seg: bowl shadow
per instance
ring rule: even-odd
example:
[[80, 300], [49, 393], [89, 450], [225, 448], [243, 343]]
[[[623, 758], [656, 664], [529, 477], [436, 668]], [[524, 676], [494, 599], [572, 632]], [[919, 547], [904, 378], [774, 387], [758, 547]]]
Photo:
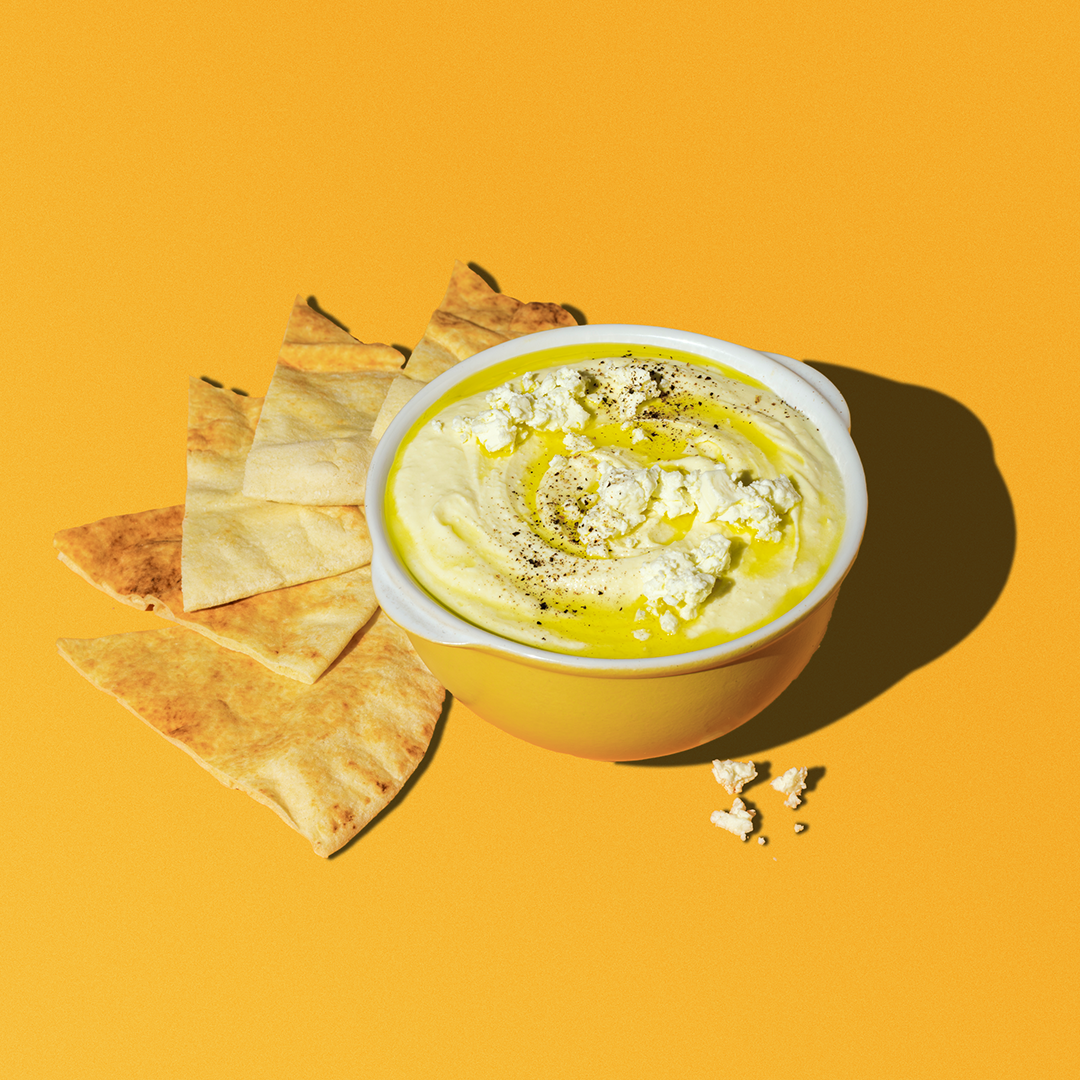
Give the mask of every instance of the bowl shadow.
[[807, 360], [835, 384], [851, 407], [853, 436], [865, 468], [871, 510], [861, 551], [843, 586], [825, 639], [805, 671], [765, 710], [746, 724], [707, 744], [678, 754], [621, 764], [639, 766], [673, 766], [705, 763], [715, 758], [744, 759], [828, 726], [869, 702], [909, 674], [952, 649], [978, 626], [995, 604], [1009, 576], [1016, 545], [1016, 523], [1011, 497], [994, 459], [990, 434], [975, 414], [953, 398], [924, 387], [899, 383], [854, 369]]

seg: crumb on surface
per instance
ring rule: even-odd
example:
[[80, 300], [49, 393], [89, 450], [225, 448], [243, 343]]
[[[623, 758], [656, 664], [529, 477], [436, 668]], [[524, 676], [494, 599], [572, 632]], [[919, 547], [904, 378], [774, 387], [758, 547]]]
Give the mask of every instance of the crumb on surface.
[[772, 781], [771, 787], [786, 796], [784, 806], [794, 809], [801, 804], [800, 794], [806, 787], [807, 767], [793, 767]]
[[747, 810], [741, 799], [735, 798], [730, 812], [720, 811], [714, 811], [710, 817], [711, 823], [738, 836], [744, 841], [753, 828], [752, 818], [756, 815], [756, 810]]
[[743, 762], [728, 760], [721, 761], [717, 759], [712, 762], [712, 772], [717, 782], [722, 785], [729, 794], [740, 795], [745, 784], [754, 779], [758, 776], [754, 761]]
[[798, 833], [804, 830], [805, 826], [799, 822], [794, 825], [794, 832]]

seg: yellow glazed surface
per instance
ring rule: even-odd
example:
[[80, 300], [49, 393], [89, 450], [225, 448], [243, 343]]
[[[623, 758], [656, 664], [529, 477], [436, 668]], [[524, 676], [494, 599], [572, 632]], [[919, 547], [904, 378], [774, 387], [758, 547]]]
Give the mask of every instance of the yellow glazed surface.
[[677, 753], [713, 740], [744, 723], [771, 703], [803, 669], [824, 636], [838, 589], [788, 635], [724, 665], [654, 677], [629, 678], [592, 676], [550, 664], [510, 661], [505, 656], [480, 649], [468, 649], [440, 644], [410, 633], [415, 649], [435, 676], [454, 689], [455, 697], [481, 716], [508, 733], [545, 748], [595, 760], [630, 761]]

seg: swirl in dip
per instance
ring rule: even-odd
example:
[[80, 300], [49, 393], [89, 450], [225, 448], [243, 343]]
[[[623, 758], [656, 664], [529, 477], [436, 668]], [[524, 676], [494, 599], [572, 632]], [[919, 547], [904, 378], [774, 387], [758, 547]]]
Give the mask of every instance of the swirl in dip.
[[766, 387], [733, 370], [698, 357], [644, 346], [590, 345], [548, 350], [492, 367], [465, 381], [423, 415], [403, 441], [390, 474], [386, 509], [390, 536], [412, 576], [427, 592], [454, 613], [497, 635], [552, 651], [612, 659], [668, 655], [718, 645], [766, 624], [796, 605], [821, 578], [837, 549], [843, 525], [843, 489], [838, 470], [811, 422]]

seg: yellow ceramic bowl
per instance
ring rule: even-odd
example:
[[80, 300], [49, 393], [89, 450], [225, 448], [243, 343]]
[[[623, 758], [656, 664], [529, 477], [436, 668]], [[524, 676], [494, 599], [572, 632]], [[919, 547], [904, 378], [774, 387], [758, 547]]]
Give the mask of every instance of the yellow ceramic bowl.
[[[379, 442], [368, 476], [366, 510], [373, 541], [373, 583], [380, 605], [403, 628], [428, 667], [456, 698], [497, 727], [545, 748], [600, 760], [634, 760], [675, 753], [708, 742], [747, 721], [774, 700], [804, 668], [824, 635], [839, 588], [858, 551], [866, 519], [866, 486], [861, 463], [848, 433], [849, 417], [842, 396], [820, 373], [792, 359], [677, 330], [635, 325], [596, 325], [556, 329], [505, 342], [464, 361], [429, 384], [402, 409]], [[768, 386], [813, 421], [839, 467], [845, 487], [845, 526], [836, 556], [819, 583], [800, 603], [766, 626], [721, 645], [677, 655], [632, 660], [587, 658], [545, 651], [491, 634], [456, 616], [422, 589], [404, 567], [388, 537], [385, 517], [386, 483], [399, 446], [416, 422], [464, 381], [493, 366], [543, 352], [548, 366], [552, 348], [577, 356], [582, 346], [608, 346], [594, 355], [620, 355], [627, 346], [674, 350], [724, 364]]]

